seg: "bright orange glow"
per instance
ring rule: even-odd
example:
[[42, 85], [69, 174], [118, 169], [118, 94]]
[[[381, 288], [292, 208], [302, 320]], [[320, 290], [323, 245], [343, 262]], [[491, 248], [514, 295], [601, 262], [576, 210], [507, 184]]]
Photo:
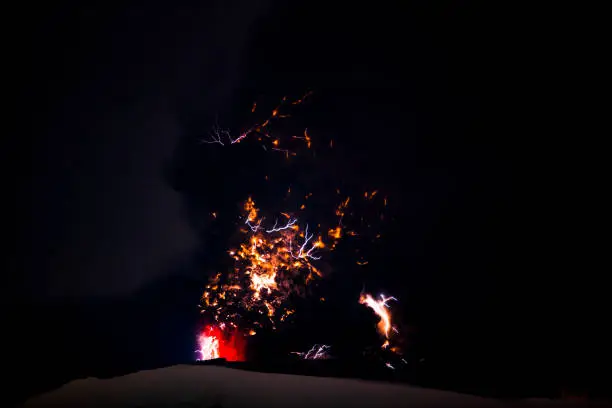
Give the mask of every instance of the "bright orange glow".
[[384, 295], [380, 295], [378, 300], [374, 299], [370, 294], [362, 294], [360, 297], [359, 302], [372, 309], [377, 316], [381, 319], [377, 326], [379, 333], [385, 337], [385, 343], [383, 344], [383, 348], [387, 347], [390, 331], [392, 329], [391, 316], [387, 303], [390, 300], [397, 300], [392, 297], [385, 297]]
[[[240, 230], [245, 234], [243, 242], [237, 248], [228, 250], [228, 254], [235, 260], [234, 269], [227, 275], [217, 274], [209, 281], [202, 296], [202, 313], [210, 313], [215, 320], [235, 327], [240, 326], [247, 331], [254, 330], [257, 322], [248, 322], [246, 328], [243, 322], [239, 322], [239, 314], [227, 312], [238, 304], [246, 310], [267, 318], [274, 328], [276, 323], [284, 321], [294, 313], [286, 304], [287, 298], [293, 294], [303, 295], [307, 285], [322, 275], [315, 263], [320, 257], [319, 252], [324, 250], [326, 246], [321, 236], [315, 237], [306, 224], [303, 229], [291, 214], [285, 213], [272, 224], [265, 223], [253, 199], [249, 197], [243, 205], [243, 218], [247, 227]], [[337, 239], [333, 239], [331, 243], [333, 248]], [[338, 235], [342, 235], [338, 226]]]
[[255, 205], [253, 201], [250, 196], [245, 203], [244, 205], [244, 209], [247, 213], [247, 219], [250, 223], [256, 220], [258, 215], [258, 210], [255, 206]]
[[336, 239], [340, 239], [342, 235], [342, 231], [341, 227], [338, 226], [338, 227], [331, 229], [328, 231], [328, 235], [333, 238]]

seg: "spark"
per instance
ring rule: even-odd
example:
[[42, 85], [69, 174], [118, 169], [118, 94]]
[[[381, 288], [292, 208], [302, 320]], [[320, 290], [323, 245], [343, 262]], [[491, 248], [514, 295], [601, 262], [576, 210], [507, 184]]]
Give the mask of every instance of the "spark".
[[294, 139], [300, 139], [305, 140], [308, 148], [310, 149], [311, 147], [311, 138], [308, 134], [308, 130], [307, 127], [304, 131], [304, 136], [293, 136]]
[[313, 360], [328, 359], [330, 358], [329, 351], [331, 347], [327, 345], [321, 345], [315, 344], [311, 349], [306, 352], [291, 352], [291, 354], [295, 354], [306, 360]]
[[312, 95], [313, 91], [308, 91], [303, 97], [297, 100], [292, 102], [293, 105], [295, 105], [303, 103], [305, 99], [311, 95]]
[[277, 151], [281, 152], [285, 154], [286, 158], [289, 158], [290, 153], [291, 153], [288, 149], [272, 148], [271, 150]]
[[344, 201], [339, 204], [336, 210], [336, 214], [339, 218], [339, 224], [341, 224], [347, 208], [350, 201], [350, 197], [347, 197]]
[[290, 309], [291, 310], [287, 310], [281, 317], [280, 320], [283, 321], [284, 321], [290, 316], [294, 313], [295, 313], [295, 311]]
[[375, 190], [370, 193], [367, 192], [367, 190], [364, 194], [364, 197], [369, 200], [372, 200], [378, 192], [379, 191]]

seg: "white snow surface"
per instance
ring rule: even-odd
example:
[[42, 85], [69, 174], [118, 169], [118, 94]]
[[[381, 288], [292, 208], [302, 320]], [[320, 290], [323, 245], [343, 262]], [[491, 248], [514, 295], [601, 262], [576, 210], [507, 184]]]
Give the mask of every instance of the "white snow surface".
[[254, 372], [215, 366], [179, 365], [165, 368], [140, 372], [109, 379], [90, 378], [73, 381], [54, 391], [32, 398], [25, 403], [25, 407], [59, 406], [64, 407], [212, 407], [220, 408], [255, 407], [277, 408], [310, 407], [322, 408], [329, 407], [379, 408], [404, 407], [416, 408], [429, 407], [556, 407], [579, 407], [575, 403], [544, 400], [502, 401], [419, 387], [351, 379], [329, 378]]

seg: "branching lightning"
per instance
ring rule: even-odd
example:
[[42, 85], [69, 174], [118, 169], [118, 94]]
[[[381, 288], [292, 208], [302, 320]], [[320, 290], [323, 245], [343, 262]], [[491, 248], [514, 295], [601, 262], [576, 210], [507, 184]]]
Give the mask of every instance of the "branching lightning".
[[290, 354], [295, 354], [306, 360], [315, 360], [328, 359], [331, 357], [329, 351], [331, 347], [327, 345], [321, 345], [315, 344], [311, 349], [306, 352], [293, 352]]
[[270, 233], [277, 232], [285, 230], [294, 226], [297, 221], [297, 217], [296, 219], [291, 220], [285, 225], [281, 227], [277, 227], [278, 222], [278, 218], [275, 222], [274, 226], [270, 230], [266, 230], [267, 233]]
[[[288, 107], [302, 104], [313, 92], [308, 92], [302, 97], [293, 101], [289, 102], [286, 97], [282, 98], [281, 102], [274, 108], [266, 119], [261, 122], [255, 123], [242, 132], [236, 137], [232, 136], [230, 130], [221, 128], [217, 121], [209, 133], [209, 138], [200, 140], [201, 143], [212, 144], [218, 144], [222, 146], [238, 144], [247, 138], [252, 135], [259, 135], [265, 137], [269, 141], [269, 146], [261, 144], [265, 151], [269, 149], [284, 153], [287, 158], [291, 155], [296, 155], [290, 149], [278, 147], [280, 142], [278, 138], [273, 138], [270, 132], [270, 125], [277, 120], [290, 117], [289, 113], [283, 112], [283, 109]], [[311, 139], [306, 129], [303, 136], [293, 136], [292, 139], [303, 139], [310, 150], [312, 143]], [[251, 112], [254, 113], [258, 104], [254, 102]]]
[[[253, 312], [266, 318], [273, 327], [279, 322], [286, 320], [294, 311], [284, 303], [290, 295], [303, 293], [306, 285], [322, 275], [318, 267], [313, 263], [321, 258], [315, 251], [325, 247], [320, 236], [316, 240], [307, 223], [302, 231], [297, 218], [285, 213], [280, 214], [287, 219], [287, 223], [279, 223], [278, 218], [272, 226], [266, 228], [255, 202], [249, 197], [244, 204], [244, 223], [248, 227], [244, 241], [235, 249], [231, 249], [227, 252], [234, 261], [234, 268], [228, 274], [216, 274], [207, 285], [202, 297], [203, 312], [212, 313], [216, 322], [238, 325], [238, 320], [245, 314], [232, 311], [238, 307], [248, 312]], [[243, 329], [255, 329], [250, 325], [261, 326], [261, 322], [252, 321], [242, 324]], [[293, 250], [293, 244], [299, 245], [299, 249]]]

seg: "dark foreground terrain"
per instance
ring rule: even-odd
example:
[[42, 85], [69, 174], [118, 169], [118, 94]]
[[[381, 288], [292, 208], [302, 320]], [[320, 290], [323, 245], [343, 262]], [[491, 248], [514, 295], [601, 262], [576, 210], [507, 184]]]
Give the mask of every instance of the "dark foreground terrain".
[[[77, 380], [57, 390], [29, 400], [26, 407], [59, 406], [142, 406], [256, 407], [337, 407], [341, 406], [364, 407], [554, 407], [576, 407], [585, 405], [585, 401], [558, 401], [547, 399], [524, 399], [504, 400], [474, 396], [413, 386], [360, 380], [254, 372], [215, 366], [178, 365], [161, 369], [144, 371], [107, 380], [91, 379]], [[589, 406], [606, 406], [604, 402], [592, 402]]]

